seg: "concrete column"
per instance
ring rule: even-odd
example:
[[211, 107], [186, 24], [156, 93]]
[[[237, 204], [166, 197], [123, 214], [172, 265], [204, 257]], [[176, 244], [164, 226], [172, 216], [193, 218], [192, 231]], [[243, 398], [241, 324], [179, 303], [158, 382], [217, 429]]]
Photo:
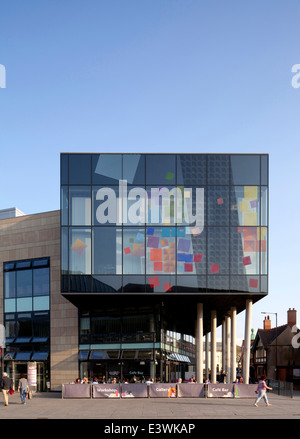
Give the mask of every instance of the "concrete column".
[[155, 338], [154, 334], [155, 332], [155, 328], [154, 315], [152, 314], [150, 318], [150, 332], [154, 333], [153, 334], [153, 355], [154, 357], [152, 361], [150, 361], [150, 378], [153, 379], [151, 378], [155, 379], [156, 370], [155, 361], [156, 361], [155, 354]]
[[203, 304], [198, 302], [197, 307], [197, 320], [196, 347], [197, 359], [196, 366], [197, 364], [196, 373], [196, 379], [198, 383], [202, 383], [203, 381], [203, 327]]
[[230, 359], [230, 316], [226, 314], [225, 321], [226, 341], [226, 347], [225, 352], [226, 350], [226, 358], [225, 362], [226, 366], [225, 365], [226, 379], [226, 383], [230, 383], [232, 381], [231, 378]]
[[205, 376], [207, 380], [209, 377], [209, 334], [206, 334], [205, 337]]
[[236, 377], [236, 307], [231, 307], [231, 382], [235, 381]]
[[225, 320], [223, 320], [222, 325], [222, 370], [226, 370], [226, 325]]
[[214, 310], [212, 311], [211, 312], [211, 381], [212, 383], [216, 383], [216, 338], [217, 320], [216, 311]]
[[246, 302], [246, 308], [245, 327], [245, 331], [244, 338], [245, 342], [244, 349], [244, 354], [243, 375], [243, 379], [245, 384], [249, 384], [249, 379], [250, 359], [251, 337], [251, 330], [252, 308], [252, 300], [248, 299]]

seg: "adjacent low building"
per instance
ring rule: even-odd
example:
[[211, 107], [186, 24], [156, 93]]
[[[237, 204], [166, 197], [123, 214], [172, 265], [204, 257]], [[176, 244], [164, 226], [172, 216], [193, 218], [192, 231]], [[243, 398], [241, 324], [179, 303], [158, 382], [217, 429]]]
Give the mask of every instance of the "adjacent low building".
[[297, 313], [295, 309], [290, 308], [287, 312], [287, 323], [279, 326], [273, 325], [269, 315], [265, 317], [263, 324], [263, 329], [258, 329], [252, 347], [252, 363], [253, 376], [256, 380], [262, 375], [266, 375], [269, 379], [293, 382], [298, 388], [300, 384], [300, 369], [299, 330], [297, 327]]

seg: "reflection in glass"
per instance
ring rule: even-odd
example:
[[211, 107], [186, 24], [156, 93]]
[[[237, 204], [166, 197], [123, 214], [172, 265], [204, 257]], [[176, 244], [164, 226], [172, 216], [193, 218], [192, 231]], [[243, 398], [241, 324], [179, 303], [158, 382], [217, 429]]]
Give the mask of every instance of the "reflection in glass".
[[61, 224], [64, 225], [68, 225], [69, 221], [69, 203], [68, 199], [69, 187], [67, 186], [62, 186], [61, 189]]
[[13, 312], [13, 314], [16, 310], [16, 300], [14, 299], [5, 299], [4, 304], [4, 312], [6, 313]]
[[207, 280], [206, 276], [192, 276], [178, 275], [177, 278], [177, 287], [176, 291], [179, 293], [191, 292], [193, 293], [202, 292], [206, 292], [206, 284]]
[[230, 231], [231, 232], [230, 241], [230, 268], [232, 274], [259, 274], [260, 249], [259, 236], [259, 228], [255, 227], [232, 227]]
[[189, 186], [190, 185], [196, 185], [201, 186], [206, 185], [207, 165], [207, 155], [189, 154], [182, 154], [177, 156], [177, 185]]
[[229, 262], [228, 258], [229, 250], [229, 229], [224, 227], [208, 227], [208, 273], [214, 275], [219, 274], [225, 274], [229, 273]]
[[230, 281], [230, 291], [234, 293], [260, 292], [260, 276], [251, 275], [249, 276], [231, 276]]
[[67, 154], [61, 154], [61, 185], [65, 185], [64, 184], [68, 185], [68, 163], [69, 155]]
[[185, 188], [182, 192], [183, 197], [182, 200], [182, 205], [180, 202], [180, 197], [177, 198], [177, 224], [180, 225], [180, 224], [185, 225], [192, 227], [197, 227], [201, 229], [205, 223], [205, 218], [206, 208], [205, 204], [206, 200], [206, 188], [193, 187], [195, 188]]
[[191, 275], [196, 274], [202, 274], [206, 273], [206, 232], [199, 233], [196, 229], [186, 228], [177, 228], [177, 273]]
[[260, 230], [260, 243], [261, 267], [261, 274], [264, 275], [268, 274], [268, 256], [267, 258], [268, 252], [267, 238], [268, 239], [267, 233], [268, 235], [267, 227], [261, 227]]
[[268, 293], [268, 276], [260, 276], [261, 284], [260, 290], [261, 292]]
[[118, 154], [101, 154], [97, 155], [92, 155], [92, 166], [93, 170], [92, 179], [93, 184], [115, 184], [122, 179], [122, 155]]
[[207, 215], [208, 221], [208, 225], [229, 225], [229, 186], [208, 186], [207, 190], [208, 192], [208, 204], [207, 208], [208, 210]]
[[16, 281], [15, 276], [16, 278], [16, 274], [13, 270], [12, 272], [4, 272], [4, 280], [5, 294], [5, 298], [8, 299], [12, 298], [16, 296]]
[[145, 185], [145, 156], [140, 154], [123, 154], [123, 180], [126, 180], [128, 184], [138, 184]]
[[38, 297], [34, 297], [33, 300], [33, 310], [36, 311], [44, 310], [48, 310], [50, 309], [49, 302], [49, 296], [42, 296]]
[[70, 202], [69, 206], [70, 212], [70, 225], [91, 225], [91, 191], [90, 186], [85, 186], [87, 187], [81, 186], [82, 187], [76, 186], [69, 186], [69, 196]]
[[261, 190], [261, 225], [263, 226], [267, 226], [268, 224], [268, 188], [266, 187], [262, 187]]
[[[149, 185], [146, 189], [147, 193], [148, 207], [148, 224], [159, 225], [173, 225], [177, 222], [182, 223], [183, 219], [182, 196], [182, 192], [179, 188], [173, 187], [161, 187], [155, 186], [151, 187]], [[176, 211], [178, 213], [176, 216]]]
[[32, 294], [32, 270], [19, 270], [21, 271], [17, 271], [17, 297], [22, 297], [31, 296]]
[[114, 227], [97, 227], [93, 228], [93, 274], [122, 274], [122, 229]]
[[145, 228], [132, 228], [128, 227], [123, 229], [123, 274], [145, 274]]
[[144, 187], [137, 187], [129, 186], [126, 188], [121, 188], [124, 194], [122, 207], [123, 211], [123, 225], [145, 225], [147, 216], [148, 202], [147, 194]]
[[93, 224], [98, 226], [103, 225], [109, 225], [114, 224], [119, 225], [121, 222], [121, 216], [122, 208], [121, 201], [119, 198], [119, 186], [94, 186], [92, 189], [92, 196]]
[[259, 225], [260, 216], [259, 212], [260, 200], [259, 188], [256, 186], [236, 186], [231, 189], [231, 225], [251, 226], [255, 226]]
[[239, 155], [234, 154], [230, 156], [231, 172], [231, 184], [236, 185], [260, 185], [260, 155], [249, 155], [245, 154]]
[[18, 298], [17, 301], [17, 312], [23, 312], [32, 311], [33, 304], [32, 303], [32, 297], [27, 297], [29, 298]]
[[68, 248], [69, 250], [68, 237], [68, 228], [64, 227], [62, 227], [61, 230], [61, 270], [63, 275], [68, 273], [68, 261], [69, 253]]
[[148, 227], [146, 230], [146, 274], [165, 274], [170, 273], [175, 274], [176, 268], [175, 234], [176, 230], [175, 228], [167, 227]]
[[208, 156], [208, 184], [215, 185], [229, 185], [229, 156], [225, 154], [216, 155], [212, 154]]
[[208, 276], [208, 278], [207, 283], [208, 281], [207, 287], [207, 291], [210, 292], [216, 292], [229, 290], [229, 276], [219, 276], [211, 275], [213, 276]]
[[73, 292], [91, 292], [91, 277], [88, 275], [72, 275], [68, 278], [70, 278], [70, 291]]
[[69, 184], [77, 184], [75, 185], [87, 184], [87, 185], [91, 184], [91, 156], [88, 154], [69, 154]]
[[261, 185], [268, 185], [268, 155], [261, 155]]
[[70, 229], [69, 252], [69, 273], [76, 274], [91, 274], [91, 233], [90, 229], [79, 228]]
[[146, 184], [151, 185], [171, 185], [175, 184], [176, 180], [176, 164], [175, 155], [169, 154], [150, 154], [146, 156]]
[[33, 270], [33, 294], [34, 296], [38, 296], [49, 295], [50, 283], [49, 272], [49, 268], [38, 268]]
[[148, 275], [146, 278], [146, 284], [147, 292], [160, 293], [165, 293], [169, 292], [170, 293], [174, 292], [176, 288], [176, 281], [175, 276], [171, 275], [160, 275], [156, 273], [155, 275]]
[[131, 275], [124, 275], [123, 278], [123, 292], [126, 293], [134, 293], [145, 292], [145, 276]]
[[93, 292], [121, 292], [122, 290], [122, 276], [98, 276], [94, 275], [93, 278]]

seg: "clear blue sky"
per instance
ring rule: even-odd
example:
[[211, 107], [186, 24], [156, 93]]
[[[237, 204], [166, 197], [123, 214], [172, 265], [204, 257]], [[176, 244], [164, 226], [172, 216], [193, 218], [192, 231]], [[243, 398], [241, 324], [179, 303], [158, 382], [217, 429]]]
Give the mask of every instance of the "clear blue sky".
[[[252, 328], [262, 327], [261, 311], [278, 312], [278, 325], [286, 324], [286, 311], [290, 306], [300, 311], [299, 271], [299, 232], [300, 90], [292, 87], [292, 65], [300, 63], [300, 0], [256, 0], [245, 2], [237, 0], [15, 0], [2, 2], [0, 14], [0, 63], [6, 68], [6, 88], [0, 90], [0, 209], [16, 206], [27, 214], [59, 209], [59, 152], [257, 152], [270, 154], [270, 295], [253, 306]], [[238, 316], [238, 337], [243, 337], [244, 313]], [[275, 315], [270, 318], [275, 325]]]

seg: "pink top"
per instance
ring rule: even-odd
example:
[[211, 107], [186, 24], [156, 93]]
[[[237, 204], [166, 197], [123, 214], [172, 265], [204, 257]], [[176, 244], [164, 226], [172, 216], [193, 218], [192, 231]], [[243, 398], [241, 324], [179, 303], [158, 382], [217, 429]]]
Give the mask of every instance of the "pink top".
[[258, 386], [257, 390], [263, 391], [266, 390], [266, 385], [265, 381], [261, 380], [260, 380], [258, 384]]

